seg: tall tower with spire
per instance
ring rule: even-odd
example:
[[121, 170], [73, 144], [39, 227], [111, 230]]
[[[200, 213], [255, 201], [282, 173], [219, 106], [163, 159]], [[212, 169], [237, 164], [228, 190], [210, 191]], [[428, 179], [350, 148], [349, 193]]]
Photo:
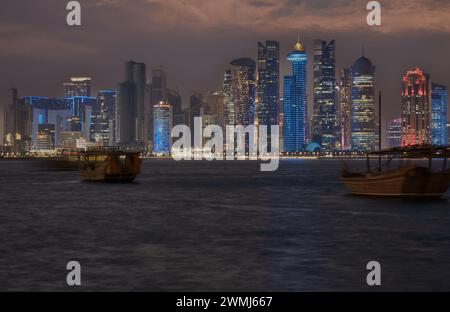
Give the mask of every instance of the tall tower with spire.
[[293, 50], [286, 58], [292, 65], [292, 74], [284, 77], [284, 91], [283, 96], [284, 120], [283, 124], [284, 142], [284, 152], [291, 153], [301, 152], [305, 149], [306, 141], [307, 117], [307, 66], [308, 58], [304, 46], [301, 44], [299, 36]]

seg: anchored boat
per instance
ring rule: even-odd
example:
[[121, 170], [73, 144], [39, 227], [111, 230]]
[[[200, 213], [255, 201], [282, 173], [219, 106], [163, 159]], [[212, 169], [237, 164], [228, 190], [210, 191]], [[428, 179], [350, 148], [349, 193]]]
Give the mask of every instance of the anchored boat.
[[[389, 197], [435, 198], [439, 198], [444, 195], [448, 189], [450, 181], [450, 169], [447, 169], [447, 159], [450, 158], [450, 147], [425, 146], [416, 146], [392, 148], [367, 154], [367, 168], [365, 173], [351, 172], [346, 165], [343, 170], [341, 179], [351, 193], [357, 195]], [[399, 168], [391, 169], [391, 164], [393, 159], [403, 159], [407, 158], [406, 164], [400, 163]], [[370, 164], [370, 156], [379, 156], [378, 167], [372, 171]], [[442, 159], [442, 168], [439, 170], [433, 170], [432, 163], [432, 159]], [[428, 159], [428, 166], [410, 163], [410, 159]], [[382, 164], [382, 157], [387, 157], [386, 163]]]
[[80, 173], [83, 180], [97, 182], [132, 182], [141, 171], [141, 167], [142, 161], [140, 157], [140, 151], [134, 150], [126, 150], [118, 148], [103, 148], [91, 149], [81, 153], [80, 156]]

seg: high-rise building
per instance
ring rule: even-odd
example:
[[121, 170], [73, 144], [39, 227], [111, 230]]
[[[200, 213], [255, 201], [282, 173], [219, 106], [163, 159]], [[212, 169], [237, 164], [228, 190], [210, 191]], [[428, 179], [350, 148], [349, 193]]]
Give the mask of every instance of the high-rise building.
[[352, 111], [351, 132], [351, 144], [352, 150], [365, 151], [371, 151], [376, 150], [378, 143], [376, 132], [375, 81], [375, 67], [369, 59], [363, 56], [356, 60], [351, 69], [352, 73], [352, 102], [351, 107]]
[[224, 123], [225, 118], [224, 95], [222, 92], [211, 92], [207, 94], [206, 98], [206, 102], [208, 109], [208, 114], [212, 115], [214, 116], [213, 121], [214, 119], [215, 125], [219, 125], [223, 129], [225, 130], [225, 121]]
[[232, 100], [234, 104], [235, 116], [235, 120], [236, 124], [241, 125], [245, 127], [254, 124], [255, 88], [256, 84], [255, 77], [256, 65], [255, 61], [249, 58], [241, 58], [233, 60], [230, 64], [231, 68], [231, 78]]
[[292, 74], [284, 77], [283, 108], [284, 119], [283, 124], [284, 129], [283, 132], [284, 142], [283, 144], [284, 152], [290, 153], [300, 152], [304, 150], [306, 145], [307, 123], [307, 64], [308, 58], [304, 48], [298, 39], [293, 51], [287, 56], [287, 60], [292, 63]]
[[402, 142], [402, 119], [400, 118], [394, 118], [396, 119], [391, 119], [387, 125], [386, 123], [386, 145], [388, 148], [392, 148], [401, 146]]
[[172, 106], [166, 103], [161, 102], [153, 106], [153, 119], [154, 117], [153, 123], [154, 127], [153, 152], [157, 154], [163, 154], [165, 155], [170, 154], [171, 144], [171, 132], [173, 119], [173, 115]]
[[53, 124], [38, 124], [38, 129], [36, 141], [36, 149], [41, 150], [51, 150], [55, 148], [55, 125]]
[[269, 149], [270, 147], [270, 141], [271, 125], [279, 125], [279, 121], [280, 105], [279, 101], [280, 97], [279, 92], [279, 79], [280, 75], [279, 62], [279, 42], [268, 40], [265, 45], [258, 41], [258, 70], [257, 93], [257, 117], [259, 125], [267, 125], [268, 129]]
[[448, 141], [447, 124], [447, 115], [448, 95], [447, 90], [445, 86], [434, 83], [432, 83], [431, 98], [431, 139], [433, 145], [438, 145], [442, 146], [447, 145]]
[[402, 82], [402, 146], [406, 146], [427, 144], [431, 144], [431, 83], [430, 76], [422, 71], [419, 67], [415, 67], [408, 70], [404, 76]]
[[235, 111], [232, 94], [232, 87], [231, 70], [226, 70], [224, 74], [223, 89], [222, 87], [224, 98], [224, 121], [225, 125], [236, 125], [235, 112]]
[[68, 120], [71, 120], [72, 113], [70, 109], [70, 99], [60, 98], [51, 98], [35, 96], [26, 96], [21, 99], [32, 109], [32, 148], [38, 148], [38, 142], [39, 126], [44, 125], [53, 125], [54, 131], [54, 135], [52, 143], [52, 146], [56, 147], [60, 147], [60, 138], [61, 132], [65, 131], [69, 128]]
[[173, 112], [173, 126], [178, 125], [184, 125], [185, 123], [183, 110], [182, 105], [182, 98], [179, 93], [173, 90], [168, 89], [167, 92], [167, 102], [172, 106]]
[[146, 129], [145, 128], [146, 124], [145, 120], [146, 120], [145, 112], [147, 111], [146, 106], [146, 68], [145, 64], [132, 61], [126, 63], [125, 71], [126, 75], [126, 80], [119, 84], [119, 89], [117, 111], [117, 124], [119, 145], [134, 145], [145, 146]]
[[97, 110], [97, 99], [93, 97], [79, 96], [75, 96], [67, 99], [71, 115], [67, 122], [68, 124], [66, 131], [74, 131], [81, 132], [83, 137], [86, 142], [95, 141], [93, 117], [92, 119], [94, 109]]
[[347, 68], [341, 69], [339, 87], [339, 94], [338, 117], [338, 125], [340, 137], [340, 145], [342, 150], [351, 150], [351, 129], [352, 111], [351, 107], [352, 93], [352, 79], [351, 70]]
[[89, 77], [71, 77], [69, 82], [67, 82], [63, 84], [64, 90], [64, 97], [84, 96], [90, 97], [91, 95], [91, 78]]
[[116, 135], [117, 127], [116, 113], [117, 105], [117, 92], [110, 90], [100, 90], [97, 95], [97, 104], [93, 110], [93, 128], [94, 138], [99, 138], [101, 145], [106, 146], [112, 146], [116, 145], [117, 139]]
[[194, 118], [203, 116], [207, 111], [207, 106], [201, 93], [193, 93], [190, 98], [189, 109], [189, 123], [191, 130], [191, 134], [193, 140], [194, 137]]
[[162, 68], [152, 70], [152, 74], [150, 88], [150, 101], [149, 106], [150, 104], [149, 118], [148, 137], [152, 139], [153, 137], [153, 107], [161, 102], [166, 103], [168, 102], [169, 91], [167, 88], [167, 79], [166, 74]]
[[337, 120], [336, 97], [336, 77], [335, 40], [329, 42], [315, 39], [314, 44], [313, 68], [314, 90], [313, 118], [312, 133], [312, 140], [321, 145], [323, 150], [334, 150], [338, 141], [337, 134]]
[[28, 104], [18, 97], [18, 90], [14, 87], [12, 90], [12, 97], [11, 104], [5, 108], [5, 145], [10, 146], [12, 152], [19, 153], [27, 152], [31, 149], [32, 129], [32, 109]]

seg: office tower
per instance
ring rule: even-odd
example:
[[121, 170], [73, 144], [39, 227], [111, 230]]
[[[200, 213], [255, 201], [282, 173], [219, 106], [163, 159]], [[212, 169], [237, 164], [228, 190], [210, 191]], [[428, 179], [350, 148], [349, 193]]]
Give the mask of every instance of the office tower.
[[400, 118], [394, 118], [396, 119], [391, 119], [387, 125], [386, 123], [386, 146], [389, 148], [397, 147], [401, 146], [402, 142], [402, 119]]
[[82, 136], [87, 142], [94, 141], [95, 138], [94, 133], [94, 124], [92, 118], [92, 114], [95, 109], [96, 111], [97, 103], [97, 99], [93, 97], [75, 96], [76, 97], [67, 98], [68, 104], [69, 110], [70, 108], [71, 115], [67, 122], [67, 131], [71, 131], [82, 132]]
[[91, 78], [89, 77], [71, 77], [69, 82], [67, 82], [63, 84], [64, 90], [64, 97], [69, 98], [67, 97], [80, 96], [86, 96], [90, 97], [91, 95]]
[[153, 123], [154, 127], [153, 152], [159, 155], [161, 154], [165, 155], [170, 154], [171, 144], [171, 133], [173, 117], [172, 105], [165, 103], [161, 102], [153, 106]]
[[352, 115], [351, 102], [352, 79], [351, 70], [347, 68], [341, 69], [339, 86], [339, 90], [338, 121], [338, 125], [340, 137], [340, 145], [342, 150], [351, 150], [351, 125]]
[[153, 139], [153, 130], [154, 128], [152, 124], [153, 122], [153, 107], [161, 102], [166, 103], [168, 102], [168, 98], [167, 79], [166, 75], [162, 68], [152, 70], [152, 74], [150, 88], [150, 105], [149, 118], [148, 137]]
[[60, 138], [61, 132], [68, 130], [68, 120], [70, 120], [72, 115], [70, 108], [70, 100], [63, 98], [51, 98], [35, 96], [26, 96], [21, 99], [32, 109], [32, 148], [38, 148], [38, 144], [39, 126], [44, 125], [53, 125], [54, 129], [54, 135], [52, 144], [55, 148], [60, 146]]
[[178, 125], [184, 125], [185, 123], [184, 115], [182, 105], [182, 98], [179, 93], [173, 90], [167, 90], [167, 102], [172, 106], [173, 112], [173, 126]]
[[36, 149], [39, 150], [51, 150], [55, 148], [55, 125], [53, 124], [38, 124], [38, 129], [36, 141]]
[[207, 111], [207, 107], [202, 94], [198, 93], [193, 93], [190, 98], [189, 111], [189, 123], [191, 130], [191, 134], [193, 140], [194, 137], [194, 118], [203, 116]]
[[304, 48], [298, 39], [293, 51], [287, 56], [287, 60], [292, 63], [292, 74], [284, 77], [283, 108], [284, 119], [283, 123], [284, 129], [283, 133], [284, 139], [284, 152], [291, 153], [300, 152], [304, 150], [306, 142], [307, 112], [307, 64], [308, 58]]
[[279, 65], [279, 42], [275, 41], [266, 41], [266, 45], [258, 41], [258, 70], [257, 93], [258, 104], [256, 108], [259, 125], [268, 125], [268, 143], [270, 149], [270, 143], [271, 125], [279, 125], [279, 115], [280, 111], [279, 94], [279, 78], [280, 74]]
[[15, 88], [12, 89], [12, 99], [10, 104], [5, 109], [5, 145], [10, 146], [13, 153], [21, 153], [29, 151], [31, 149], [32, 127], [32, 109], [23, 100], [18, 98], [18, 90]]
[[315, 39], [314, 43], [313, 70], [314, 92], [312, 136], [313, 141], [321, 145], [322, 150], [334, 150], [338, 141], [337, 134], [337, 120], [336, 97], [336, 81], [335, 40], [329, 42]]
[[402, 146], [429, 144], [431, 143], [431, 85], [430, 76], [426, 74], [418, 67], [413, 67], [407, 71], [402, 81]]
[[227, 125], [236, 125], [235, 112], [232, 93], [232, 87], [231, 70], [227, 69], [224, 74], [223, 87], [222, 89], [224, 97], [224, 124]]
[[125, 70], [126, 80], [119, 84], [119, 90], [117, 110], [117, 119], [118, 139], [120, 145], [134, 145], [145, 146], [145, 132], [146, 119], [145, 115], [146, 107], [145, 109], [146, 81], [146, 68], [145, 64], [132, 61], [126, 62]]
[[106, 146], [112, 146], [116, 145], [117, 140], [116, 133], [116, 119], [117, 97], [117, 92], [110, 90], [103, 90], [98, 92], [97, 97], [97, 104], [93, 110], [93, 114], [92, 118], [94, 138], [96, 137], [99, 138], [101, 145]]
[[375, 66], [373, 66], [371, 61], [363, 55], [363, 56], [356, 60], [351, 69], [352, 73], [352, 102], [351, 107], [352, 111], [351, 130], [351, 144], [352, 150], [363, 151], [372, 151], [376, 149], [378, 145], [378, 142], [376, 134], [375, 79]]
[[208, 93], [206, 98], [206, 102], [208, 109], [208, 114], [214, 116], [212, 120], [214, 120], [214, 124], [220, 126], [225, 132], [225, 115], [224, 98], [224, 94], [221, 92], [212, 92]]
[[447, 145], [450, 145], [450, 123], [448, 123], [447, 126], [447, 139], [448, 137]]
[[447, 90], [445, 86], [434, 83], [432, 83], [431, 98], [431, 139], [433, 145], [441, 145], [439, 146], [447, 145], [448, 141], [447, 124], [447, 105], [448, 95]]
[[235, 115], [235, 121], [237, 125], [241, 125], [245, 127], [254, 124], [254, 114], [255, 92], [255, 75], [256, 65], [255, 61], [249, 58], [241, 58], [233, 60], [230, 64], [231, 68], [231, 88], [232, 100], [234, 105]]

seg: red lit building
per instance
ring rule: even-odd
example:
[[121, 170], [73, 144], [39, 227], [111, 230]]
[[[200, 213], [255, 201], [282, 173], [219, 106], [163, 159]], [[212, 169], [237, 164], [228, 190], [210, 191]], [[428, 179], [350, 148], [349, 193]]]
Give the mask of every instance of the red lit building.
[[402, 87], [402, 146], [429, 144], [431, 143], [431, 85], [430, 76], [426, 74], [418, 67], [415, 67], [408, 70], [406, 74], [403, 78]]

